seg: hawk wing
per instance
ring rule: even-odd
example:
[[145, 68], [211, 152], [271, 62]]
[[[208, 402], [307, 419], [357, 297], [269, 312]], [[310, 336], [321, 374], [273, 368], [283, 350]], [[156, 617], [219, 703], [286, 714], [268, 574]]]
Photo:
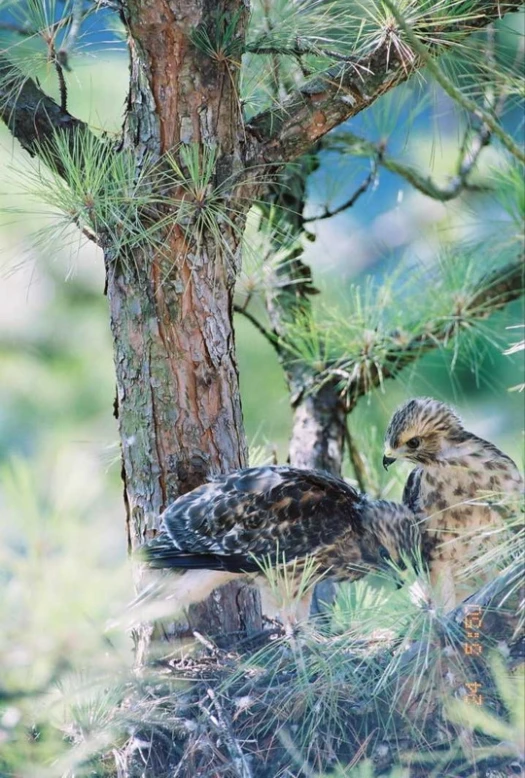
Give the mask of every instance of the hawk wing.
[[274, 467], [250, 468], [219, 477], [181, 497], [166, 509], [163, 515], [164, 532], [143, 549], [151, 566], [227, 570], [231, 572], [250, 572], [259, 570], [255, 557], [275, 563], [284, 557], [287, 561], [304, 556], [333, 543], [346, 530], [355, 531], [357, 540], [363, 533], [362, 518], [363, 497], [343, 481], [328, 474], [282, 466]]
[[405, 485], [402, 497], [402, 501], [413, 513], [417, 514], [419, 510], [420, 489], [421, 479], [423, 471], [421, 468], [415, 468], [409, 475]]

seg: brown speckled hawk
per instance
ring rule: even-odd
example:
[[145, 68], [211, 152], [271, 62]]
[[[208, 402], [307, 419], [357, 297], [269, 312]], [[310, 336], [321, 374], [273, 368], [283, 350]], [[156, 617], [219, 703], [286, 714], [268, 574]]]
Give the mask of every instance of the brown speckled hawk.
[[[317, 566], [316, 573], [340, 581], [353, 581], [371, 571], [384, 569], [392, 561], [403, 567], [402, 555], [410, 559], [414, 548], [419, 547], [420, 537], [412, 512], [405, 506], [382, 500], [374, 501], [356, 491], [343, 480], [323, 472], [283, 466], [251, 467], [218, 477], [179, 498], [167, 508], [162, 517], [163, 530], [155, 539], [143, 547], [143, 555], [152, 567], [186, 570], [184, 574], [174, 579], [171, 594], [181, 607], [203, 600], [217, 587], [236, 577], [250, 575], [261, 587], [264, 612], [274, 615], [281, 610], [261, 571], [261, 563], [269, 560], [271, 565], [285, 564], [292, 572], [296, 595], [305, 560], [310, 557]], [[294, 620], [308, 616], [310, 593], [297, 604], [293, 615], [280, 613], [284, 620]]]
[[403, 459], [418, 465], [408, 476], [402, 502], [420, 517], [424, 552], [428, 564], [431, 584], [440, 605], [449, 611], [474, 591], [484, 579], [468, 574], [469, 566], [493, 545], [501, 541], [507, 513], [518, 508], [523, 488], [523, 480], [514, 462], [494, 445], [466, 430], [457, 414], [448, 406], [431, 398], [416, 398], [408, 401], [395, 412], [386, 431], [383, 463], [386, 468], [397, 459]]

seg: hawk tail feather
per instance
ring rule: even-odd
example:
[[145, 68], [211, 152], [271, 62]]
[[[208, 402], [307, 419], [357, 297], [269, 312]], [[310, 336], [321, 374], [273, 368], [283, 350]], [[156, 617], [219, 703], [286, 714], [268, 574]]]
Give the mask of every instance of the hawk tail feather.
[[213, 570], [240, 573], [256, 572], [260, 569], [255, 560], [249, 559], [243, 556], [223, 556], [215, 554], [182, 553], [175, 547], [164, 539], [158, 538], [143, 546], [140, 550], [141, 559], [152, 568], [163, 569], [167, 568], [185, 570]]

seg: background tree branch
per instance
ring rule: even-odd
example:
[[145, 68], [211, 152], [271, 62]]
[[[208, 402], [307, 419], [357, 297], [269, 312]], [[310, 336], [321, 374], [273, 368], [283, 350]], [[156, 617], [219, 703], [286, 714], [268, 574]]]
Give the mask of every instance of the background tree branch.
[[[470, 292], [462, 294], [462, 299], [458, 299], [456, 307], [445, 321], [430, 326], [421, 334], [400, 345], [387, 350], [382, 360], [381, 373], [374, 367], [365, 375], [359, 370], [352, 376], [352, 364], [347, 365], [348, 382], [341, 381], [341, 390], [345, 393], [347, 400], [347, 411], [351, 412], [360, 397], [388, 378], [394, 378], [402, 370], [428, 352], [448, 343], [458, 333], [458, 325], [472, 319], [484, 319], [514, 300], [519, 299], [525, 291], [525, 256], [522, 252], [515, 261], [484, 276], [471, 288]], [[331, 368], [327, 369], [327, 380], [331, 380]]]
[[467, 111], [476, 116], [485, 124], [489, 131], [496, 135], [507, 150], [520, 161], [525, 162], [525, 154], [522, 149], [501, 127], [494, 116], [475, 101], [462, 93], [441, 70], [426, 47], [421, 44], [411, 27], [407, 23], [391, 0], [385, 0], [386, 5], [392, 13], [400, 27], [406, 35], [409, 42], [416, 54], [435, 80], [450, 97]]
[[[47, 150], [51, 151], [51, 143], [55, 133], [60, 133], [72, 138], [79, 130], [89, 132], [88, 126], [68, 112], [65, 107], [60, 106], [41, 89], [34, 80], [23, 75], [10, 61], [6, 56], [0, 53], [0, 116], [14, 136], [31, 156], [38, 156], [41, 147], [47, 143]], [[59, 158], [56, 156], [56, 167], [59, 173], [63, 175], [64, 171]]]
[[[386, 153], [384, 143], [377, 144], [348, 132], [339, 133], [326, 144], [327, 149], [353, 150], [357, 153], [370, 155], [374, 163], [373, 169], [356, 193], [358, 197], [370, 184], [373, 171], [379, 166], [403, 178], [413, 187], [425, 195], [440, 202], [449, 202], [465, 192], [479, 189], [469, 182], [483, 149], [490, 143], [492, 135], [488, 127], [484, 123], [474, 134], [468, 129], [462, 146], [463, 148], [454, 173], [447, 184], [439, 185], [430, 175], [425, 175], [411, 165], [400, 162]], [[351, 199], [332, 211], [327, 210], [319, 216], [310, 217], [307, 221], [330, 217], [352, 206], [356, 201], [355, 194]], [[496, 105], [502, 107], [504, 97]]]

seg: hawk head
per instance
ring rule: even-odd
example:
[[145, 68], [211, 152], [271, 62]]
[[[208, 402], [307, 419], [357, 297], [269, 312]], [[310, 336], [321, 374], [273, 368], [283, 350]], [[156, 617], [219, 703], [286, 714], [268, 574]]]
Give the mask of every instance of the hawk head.
[[396, 410], [386, 430], [383, 464], [386, 469], [397, 459], [403, 459], [418, 464], [427, 465], [445, 461], [454, 455], [454, 447], [465, 438], [466, 433], [459, 417], [449, 406], [431, 398], [413, 398]]
[[411, 510], [404, 505], [384, 500], [367, 500], [363, 507], [363, 526], [364, 532], [360, 542], [360, 547], [363, 560], [374, 570], [392, 570], [392, 565], [401, 570], [405, 570], [407, 561], [416, 570], [419, 566], [421, 555], [421, 534], [416, 518]]

